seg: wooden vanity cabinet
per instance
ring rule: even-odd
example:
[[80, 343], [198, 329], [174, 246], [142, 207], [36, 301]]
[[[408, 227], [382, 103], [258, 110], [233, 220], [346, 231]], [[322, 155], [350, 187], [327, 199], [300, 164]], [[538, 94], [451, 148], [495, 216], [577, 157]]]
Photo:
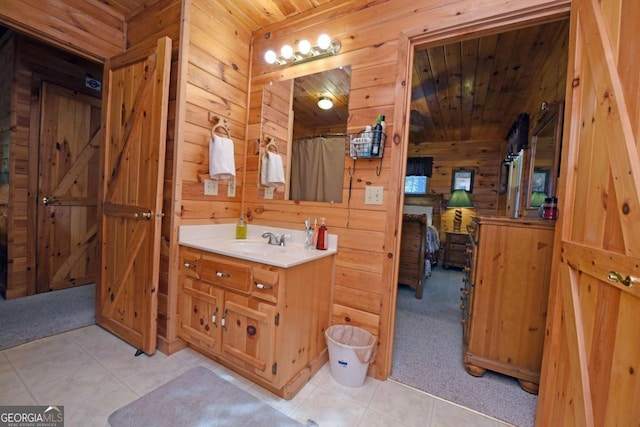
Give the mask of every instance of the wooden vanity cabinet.
[[463, 361], [467, 372], [475, 376], [482, 376], [487, 369], [517, 378], [522, 388], [532, 393], [537, 393], [540, 375], [547, 309], [555, 224], [551, 221], [531, 219], [527, 220], [498, 217], [476, 217], [470, 226], [471, 237], [467, 251], [467, 265], [465, 269], [465, 285], [462, 289], [463, 329]]
[[324, 332], [330, 323], [330, 301], [333, 273], [334, 255], [289, 268], [282, 268], [220, 255], [187, 247], [180, 246], [181, 262], [180, 273], [181, 289], [179, 297], [178, 333], [190, 346], [286, 399], [293, 397], [299, 390], [328, 359]]

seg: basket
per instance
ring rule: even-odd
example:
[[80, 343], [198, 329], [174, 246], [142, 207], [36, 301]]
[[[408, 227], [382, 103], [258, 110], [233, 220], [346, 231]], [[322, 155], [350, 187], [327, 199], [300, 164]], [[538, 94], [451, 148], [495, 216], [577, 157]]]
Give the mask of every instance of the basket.
[[364, 131], [350, 135], [349, 146], [349, 154], [352, 159], [365, 158], [381, 158], [383, 155], [384, 147], [384, 143], [386, 139], [386, 135], [381, 132], [380, 147], [378, 155], [371, 155], [372, 144], [374, 131], [368, 132]]

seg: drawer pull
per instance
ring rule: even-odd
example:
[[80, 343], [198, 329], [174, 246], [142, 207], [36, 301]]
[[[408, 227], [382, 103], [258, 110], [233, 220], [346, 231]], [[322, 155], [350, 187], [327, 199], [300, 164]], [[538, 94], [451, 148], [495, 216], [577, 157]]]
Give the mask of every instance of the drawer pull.
[[216, 328], [218, 327], [217, 323], [218, 307], [216, 307], [215, 312], [213, 314], [211, 319], [213, 324]]
[[183, 266], [187, 268], [191, 268], [195, 269], [197, 266], [196, 264], [192, 264], [188, 262], [184, 262]]
[[221, 325], [226, 332], [227, 328], [226, 323], [226, 318], [228, 314], [228, 312], [229, 311], [225, 310], [221, 320]]
[[259, 289], [273, 289], [273, 286], [271, 285], [266, 285], [261, 283], [255, 282], [254, 282], [256, 287]]
[[224, 273], [217, 271], [216, 272], [216, 276], [222, 278], [227, 278], [232, 276], [228, 273]]

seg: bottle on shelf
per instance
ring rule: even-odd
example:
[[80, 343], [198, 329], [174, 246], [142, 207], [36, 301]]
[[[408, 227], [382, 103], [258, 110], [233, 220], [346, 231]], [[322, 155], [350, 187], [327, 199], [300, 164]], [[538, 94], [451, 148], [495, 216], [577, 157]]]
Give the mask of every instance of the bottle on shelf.
[[371, 152], [371, 157], [378, 157], [380, 154], [381, 143], [382, 137], [382, 126], [383, 116], [379, 114], [377, 118], [376, 124], [373, 129], [372, 145]]
[[325, 222], [325, 218], [321, 218], [320, 222], [321, 222], [320, 226], [318, 230], [317, 241], [316, 249], [321, 250], [327, 250], [328, 248], [328, 238], [327, 227]]

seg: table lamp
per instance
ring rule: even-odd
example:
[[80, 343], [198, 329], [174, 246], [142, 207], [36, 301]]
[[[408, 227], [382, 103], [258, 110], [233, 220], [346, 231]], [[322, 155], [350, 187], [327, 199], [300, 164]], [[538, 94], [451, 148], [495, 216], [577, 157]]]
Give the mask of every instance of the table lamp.
[[451, 197], [447, 205], [447, 209], [455, 208], [453, 226], [453, 232], [460, 232], [461, 228], [462, 220], [462, 210], [459, 208], [473, 208], [473, 204], [470, 198], [468, 193], [464, 190], [455, 190], [451, 195]]

